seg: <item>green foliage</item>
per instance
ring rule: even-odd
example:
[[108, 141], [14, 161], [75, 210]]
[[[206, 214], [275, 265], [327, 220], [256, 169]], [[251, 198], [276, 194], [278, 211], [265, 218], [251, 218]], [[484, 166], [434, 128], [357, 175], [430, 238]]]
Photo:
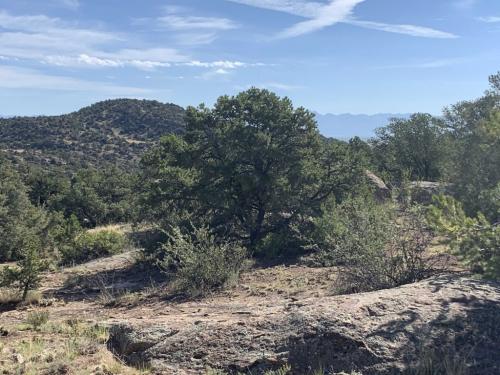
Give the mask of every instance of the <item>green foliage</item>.
[[323, 205], [323, 214], [315, 220], [315, 242], [319, 245], [320, 251], [318, 255], [322, 264], [330, 266], [355, 262], [355, 258], [377, 252], [384, 248], [390, 237], [391, 228], [395, 219], [395, 211], [391, 206], [377, 204], [374, 200], [367, 197], [358, 197], [345, 200], [339, 205], [330, 200]]
[[245, 250], [239, 244], [220, 240], [206, 227], [194, 228], [191, 233], [183, 234], [180, 228], [173, 228], [168, 242], [162, 246], [163, 255], [159, 265], [166, 272], [175, 272], [179, 288], [192, 296], [203, 295], [214, 290], [225, 286], [234, 281], [237, 277], [246, 254]]
[[427, 114], [414, 114], [408, 119], [393, 119], [390, 124], [377, 130], [377, 137], [371, 140], [375, 160], [380, 171], [386, 171], [397, 181], [401, 181], [401, 174], [408, 170], [412, 180], [421, 180], [434, 181], [440, 178], [446, 155], [445, 139], [442, 135], [442, 125], [440, 120]]
[[317, 130], [313, 114], [302, 108], [294, 109], [290, 100], [280, 98], [266, 90], [252, 89], [233, 97], [222, 96], [212, 110], [202, 106], [198, 108], [187, 108], [186, 131], [182, 136], [170, 136], [162, 139], [161, 144], [143, 159], [145, 202], [154, 218], [170, 218], [170, 212], [185, 212], [194, 221], [208, 217], [210, 228], [219, 234], [241, 241], [252, 251], [258, 248], [263, 240], [270, 234], [286, 232], [295, 224], [307, 217], [317, 215], [324, 200], [333, 195], [341, 199], [353, 185], [359, 184], [362, 175], [360, 165], [345, 145], [322, 141]]
[[26, 319], [26, 324], [32, 326], [34, 330], [38, 330], [45, 324], [49, 321], [49, 314], [47, 311], [35, 310], [36, 311], [29, 312]]
[[83, 229], [74, 213], [69, 218], [65, 218], [62, 212], [53, 212], [50, 216], [49, 236], [52, 242], [52, 246], [54, 250], [54, 258], [64, 258], [63, 254], [70, 254], [74, 252], [76, 248], [76, 239], [83, 233]]
[[454, 185], [456, 195], [463, 203], [467, 213], [472, 216], [481, 211], [490, 221], [496, 221], [500, 219], [500, 117], [500, 111], [494, 109], [487, 117], [476, 123], [467, 123], [472, 127], [457, 142], [456, 153], [454, 160], [454, 168], [449, 178]]
[[481, 214], [474, 218], [467, 216], [461, 203], [449, 196], [440, 196], [435, 198], [434, 205], [430, 208], [428, 216], [429, 221], [435, 229], [449, 238], [451, 247], [472, 270], [481, 273], [487, 278], [500, 279], [500, 227], [498, 223], [492, 224]]
[[92, 227], [105, 224], [130, 221], [134, 218], [134, 205], [133, 190], [136, 182], [135, 175], [128, 173], [116, 168], [105, 168], [98, 170], [90, 168], [78, 170], [66, 184], [61, 184], [62, 189], [54, 193], [48, 200], [48, 210], [65, 212], [66, 218], [74, 214], [85, 227]]
[[425, 252], [430, 242], [431, 237], [424, 225], [423, 219], [419, 210], [415, 209], [409, 210], [401, 214], [393, 205], [379, 205], [370, 198], [359, 197], [350, 199], [337, 206], [332, 204], [324, 206], [324, 215], [317, 219], [317, 227], [316, 238], [320, 247], [319, 258], [322, 263], [329, 265], [340, 265], [339, 287], [341, 292], [358, 292], [389, 288], [418, 281], [428, 276], [431, 271], [431, 267], [426, 260]]
[[47, 264], [40, 256], [40, 251], [41, 245], [39, 241], [36, 237], [28, 237], [24, 239], [20, 249], [19, 258], [16, 267], [5, 267], [0, 274], [0, 286], [16, 286], [22, 291], [22, 300], [25, 300], [29, 291], [38, 287], [40, 280], [40, 273], [47, 268]]
[[90, 231], [82, 233], [75, 238], [74, 242], [74, 246], [68, 246], [61, 249], [62, 261], [64, 264], [81, 263], [94, 259], [113, 255], [122, 252], [127, 243], [126, 237], [122, 234], [111, 230], [101, 230], [94, 232]]
[[20, 159], [32, 164], [41, 166], [45, 169], [52, 169], [56, 166], [68, 171], [90, 166], [117, 165], [121, 167], [136, 168], [143, 152], [153, 144], [163, 135], [182, 131], [184, 111], [181, 107], [171, 104], [165, 104], [155, 101], [123, 99], [100, 102], [70, 114], [58, 116], [17, 117], [0, 120], [0, 149], [8, 150], [8, 154], [11, 159]]
[[42, 246], [44, 245], [43, 240], [47, 225], [47, 221], [45, 213], [40, 209], [32, 205], [29, 200], [26, 189], [18, 174], [13, 168], [11, 164], [0, 155], [0, 261], [4, 261], [17, 260], [21, 254], [20, 248], [24, 245], [24, 240], [28, 237], [39, 237]]

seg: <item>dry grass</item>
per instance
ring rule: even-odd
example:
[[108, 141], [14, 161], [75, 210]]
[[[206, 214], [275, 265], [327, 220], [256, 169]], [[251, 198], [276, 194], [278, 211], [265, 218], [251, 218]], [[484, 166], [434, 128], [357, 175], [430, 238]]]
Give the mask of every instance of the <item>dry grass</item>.
[[459, 353], [453, 350], [444, 351], [436, 349], [434, 350], [426, 350], [421, 354], [417, 364], [407, 371], [407, 375], [466, 375], [470, 373], [467, 365], [467, 356], [463, 353]]
[[19, 303], [21, 300], [21, 295], [19, 291], [17, 290], [4, 288], [0, 288], [0, 305], [12, 304]]
[[41, 303], [43, 299], [43, 296], [41, 292], [35, 290], [29, 291], [25, 300], [23, 302], [22, 299], [21, 293], [18, 289], [6, 288], [0, 288], [0, 305], [14, 304], [31, 305], [37, 305]]
[[109, 224], [111, 225], [106, 225], [95, 227], [97, 228], [90, 229], [86, 232], [91, 233], [97, 233], [105, 231], [109, 231], [114, 232], [121, 234], [128, 234], [132, 232], [132, 225], [130, 224]]
[[107, 350], [106, 345], [108, 338], [108, 332], [106, 328], [98, 325], [90, 325], [74, 319], [63, 322], [42, 321], [35, 331], [30, 326], [24, 325], [8, 328], [9, 334], [0, 344], [0, 368], [7, 374], [24, 374], [28, 375], [43, 374], [102, 374], [111, 375], [115, 374], [132, 375], [145, 374], [149, 371], [129, 368], [120, 362]]

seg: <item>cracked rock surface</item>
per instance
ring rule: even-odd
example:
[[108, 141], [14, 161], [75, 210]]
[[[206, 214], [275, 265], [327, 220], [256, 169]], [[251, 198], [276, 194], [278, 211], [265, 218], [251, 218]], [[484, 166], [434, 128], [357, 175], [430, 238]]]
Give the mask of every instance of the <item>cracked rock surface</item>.
[[133, 365], [149, 365], [156, 373], [175, 374], [204, 374], [207, 368], [221, 369], [229, 373], [246, 372], [256, 374], [290, 364], [295, 374], [303, 374], [320, 367], [331, 373], [359, 371], [365, 374], [399, 374], [429, 353], [444, 361], [465, 360], [470, 374], [500, 374], [500, 284], [481, 281], [462, 275], [441, 275], [418, 283], [381, 291], [346, 296], [308, 295], [303, 298], [249, 298], [191, 304], [152, 319], [113, 323], [109, 348], [127, 363]]

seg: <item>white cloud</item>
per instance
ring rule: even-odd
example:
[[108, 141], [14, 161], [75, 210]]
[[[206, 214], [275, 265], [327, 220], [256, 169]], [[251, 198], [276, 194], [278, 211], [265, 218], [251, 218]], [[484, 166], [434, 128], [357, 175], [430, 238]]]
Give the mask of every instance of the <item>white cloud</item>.
[[303, 86], [292, 85], [276, 82], [267, 82], [269, 83], [264, 83], [260, 86], [270, 89], [274, 89], [286, 91], [291, 91], [299, 89], [303, 88], [301, 87]]
[[136, 19], [135, 22], [139, 24], [147, 25], [153, 22], [154, 25], [161, 30], [177, 31], [172, 36], [173, 40], [178, 44], [191, 46], [196, 45], [204, 45], [209, 44], [216, 40], [220, 33], [235, 29], [241, 27], [231, 19], [219, 17], [210, 17], [190, 14], [191, 9], [185, 7], [175, 6], [165, 6], [163, 9], [165, 14], [153, 20], [149, 19]]
[[443, 58], [445, 59], [424, 60], [426, 61], [415, 62], [400, 64], [377, 67], [374, 69], [433, 69], [444, 68], [470, 62], [472, 60], [469, 58]]
[[203, 62], [195, 60], [183, 64], [181, 65], [196, 67], [210, 68], [233, 69], [250, 66], [251, 64], [246, 63], [238, 61], [223, 61]]
[[[0, 29], [5, 29], [0, 35], [0, 56], [10, 60], [21, 59], [60, 67], [113, 69], [122, 68], [134, 68], [147, 71], [174, 66], [186, 66], [203, 68], [217, 75], [225, 74], [230, 70], [255, 66], [261, 66], [265, 64], [222, 60], [209, 62], [194, 60], [189, 56], [182, 54], [178, 49], [161, 47], [151, 48], [132, 48], [120, 49], [115, 46], [130, 43], [128, 35], [102, 30], [87, 29], [60, 19], [48, 17], [44, 15], [26, 16], [15, 16], [0, 10]], [[187, 18], [193, 27], [216, 27], [223, 29], [232, 26], [229, 21], [220, 23], [211, 18], [200, 20], [200, 18]], [[208, 29], [199, 34], [208, 39], [215, 38]], [[190, 38], [194, 38], [198, 34], [194, 33]]]
[[266, 82], [260, 84], [254, 85], [257, 87], [263, 88], [271, 90], [289, 91], [293, 91], [302, 88], [302, 86], [293, 85], [277, 82]]
[[324, 3], [295, 0], [227, 0], [232, 2], [250, 6], [282, 12], [283, 12], [307, 18], [315, 18], [320, 16], [321, 10], [325, 5]]
[[486, 17], [479, 17], [476, 19], [482, 22], [489, 23], [500, 23], [500, 16], [490, 16]]
[[[187, 58], [170, 49], [150, 49], [140, 50], [126, 49], [111, 53], [107, 53], [101, 52], [97, 55], [81, 54], [77, 56], [47, 56], [43, 61], [48, 64], [59, 66], [86, 67], [84, 66], [100, 68], [101, 67], [113, 68], [124, 67], [135, 67], [144, 70], [151, 70], [163, 67], [170, 67], [173, 62], [183, 61]], [[141, 59], [141, 56], [147, 56], [154, 60]]]
[[[231, 2], [276, 11], [283, 12], [308, 19], [298, 23], [278, 34], [278, 37], [283, 38], [295, 37], [301, 35], [319, 30], [342, 22], [351, 24], [357, 26], [388, 32], [427, 38], [453, 38], [457, 37], [456, 35], [446, 32], [426, 27], [413, 25], [394, 25], [377, 22], [363, 21], [355, 20], [352, 16], [355, 7], [366, 0], [330, 0], [329, 3], [313, 2], [308, 2], [300, 0], [226, 0]], [[474, 1], [472, 0], [461, 0], [464, 1]]]
[[109, 84], [105, 82], [87, 81], [65, 76], [53, 75], [45, 74], [36, 70], [20, 68], [11, 66], [0, 66], [0, 88], [15, 89], [36, 89], [62, 91], [77, 91], [100, 92], [111, 95], [145, 95], [151, 91], [142, 88], [122, 86]]
[[239, 26], [231, 20], [225, 18], [207, 17], [176, 15], [171, 14], [166, 16], [160, 17], [157, 20], [160, 26], [174, 30], [198, 30], [202, 29], [209, 30], [229, 30], [237, 28]]
[[388, 24], [376, 22], [364, 21], [350, 20], [352, 21], [346, 21], [350, 24], [358, 26], [365, 28], [388, 32], [408, 35], [418, 37], [430, 38], [445, 39], [449, 39], [456, 38], [459, 37], [451, 33], [441, 31], [430, 28], [420, 26], [410, 25], [402, 25]]
[[184, 33], [179, 33], [174, 36], [174, 38], [177, 44], [189, 46], [204, 45], [211, 44], [216, 40], [218, 36], [216, 32], [205, 32], [201, 33], [191, 32], [182, 32]]
[[279, 36], [284, 38], [293, 37], [305, 34], [328, 27], [345, 20], [351, 15], [356, 6], [366, 0], [334, 0], [328, 5], [322, 6], [320, 14], [316, 17], [309, 20], [298, 23], [280, 33]]
[[45, 63], [59, 66], [115, 68], [128, 66], [146, 70], [162, 67], [169, 67], [171, 62], [187, 61], [188, 59], [175, 49], [169, 48], [157, 48], [125, 49], [109, 52], [110, 48], [113, 44], [123, 42], [127, 38], [123, 35], [113, 32], [85, 29], [56, 18], [51, 18], [44, 15], [28, 16], [14, 16], [0, 10], [0, 27], [8, 30], [0, 34], [0, 54], [8, 57], [35, 60]]
[[79, 0], [56, 0], [57, 2], [63, 6], [73, 10], [75, 10], [79, 8], [80, 4]]
[[236, 70], [241, 68], [245, 68], [267, 66], [267, 64], [259, 63], [247, 63], [239, 61], [232, 61], [224, 60], [208, 62], [194, 60], [188, 62], [175, 64], [178, 66], [184, 66], [198, 68], [204, 68], [210, 70], [194, 78], [208, 79], [219, 76], [227, 76], [231, 74]]

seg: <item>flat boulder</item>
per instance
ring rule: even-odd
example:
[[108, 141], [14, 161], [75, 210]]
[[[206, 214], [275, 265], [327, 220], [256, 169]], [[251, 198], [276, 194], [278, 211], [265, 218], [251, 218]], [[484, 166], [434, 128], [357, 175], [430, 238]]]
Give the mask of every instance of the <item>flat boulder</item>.
[[219, 369], [231, 374], [241, 373], [262, 374], [269, 369], [277, 369], [286, 364], [291, 366], [293, 374], [305, 374], [321, 367], [328, 374], [357, 371], [363, 374], [399, 374], [419, 365], [422, 361], [464, 369], [469, 375], [500, 374], [500, 283], [479, 281], [465, 275], [440, 275], [421, 282], [392, 289], [352, 295], [321, 297], [309, 297], [302, 300], [267, 300], [254, 306], [251, 301], [246, 301], [245, 310], [239, 310], [242, 306], [224, 306], [225, 315], [191, 317], [181, 311], [175, 315], [165, 315], [164, 321], [158, 320], [152, 325], [118, 324], [111, 328], [109, 348], [126, 363], [139, 366], [148, 365], [157, 373], [174, 374], [205, 374], [207, 368]]

